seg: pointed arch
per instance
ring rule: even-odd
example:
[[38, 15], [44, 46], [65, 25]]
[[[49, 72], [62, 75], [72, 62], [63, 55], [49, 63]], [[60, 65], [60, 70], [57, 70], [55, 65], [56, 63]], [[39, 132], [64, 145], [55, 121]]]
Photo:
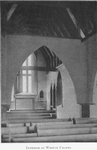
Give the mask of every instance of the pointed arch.
[[52, 85], [51, 83], [50, 90], [50, 108], [52, 111], [53, 107], [53, 96], [52, 89]]
[[54, 82], [53, 91], [53, 107], [55, 110], [56, 106], [56, 100], [57, 96], [56, 95], [56, 86]]
[[59, 71], [57, 79], [57, 106], [60, 105], [62, 105], [62, 90], [63, 92], [62, 85], [62, 78], [60, 72], [61, 71]]

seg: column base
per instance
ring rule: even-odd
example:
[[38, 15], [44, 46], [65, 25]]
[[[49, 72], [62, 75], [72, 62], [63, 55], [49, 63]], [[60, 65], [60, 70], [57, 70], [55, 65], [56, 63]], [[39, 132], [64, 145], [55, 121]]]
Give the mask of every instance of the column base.
[[9, 105], [3, 104], [1, 104], [1, 122], [6, 122], [7, 120], [7, 112], [9, 109], [10, 108]]
[[90, 104], [81, 104], [82, 106], [82, 118], [85, 118], [90, 117]]
[[90, 117], [93, 118], [97, 118], [97, 103], [93, 104], [91, 104], [90, 107]]

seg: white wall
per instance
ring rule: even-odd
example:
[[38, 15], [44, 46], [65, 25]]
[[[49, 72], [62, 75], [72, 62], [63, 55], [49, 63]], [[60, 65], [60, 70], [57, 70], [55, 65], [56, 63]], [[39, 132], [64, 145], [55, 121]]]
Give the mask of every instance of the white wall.
[[92, 36], [89, 38], [84, 42], [82, 43], [85, 45], [86, 49], [86, 54], [87, 54], [86, 59], [87, 69], [86, 67], [87, 73], [87, 103], [91, 103], [89, 104], [93, 103], [93, 90], [95, 78], [97, 70], [97, 32], [96, 34]]
[[7, 100], [8, 102], [7, 97], [7, 71], [8, 63], [7, 54], [8, 56], [7, 51], [7, 39], [2, 37], [1, 40], [2, 45], [0, 46], [2, 46], [1, 55], [1, 91], [2, 95], [1, 93], [2, 97], [1, 96], [2, 100], [1, 103], [3, 104], [7, 104], [8, 103]]

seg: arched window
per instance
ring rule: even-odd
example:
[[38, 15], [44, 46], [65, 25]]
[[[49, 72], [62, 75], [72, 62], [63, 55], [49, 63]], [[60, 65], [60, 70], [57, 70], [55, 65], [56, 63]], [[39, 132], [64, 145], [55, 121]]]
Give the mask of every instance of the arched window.
[[62, 105], [62, 78], [60, 72], [58, 73], [57, 82], [57, 106], [60, 105]]
[[44, 98], [44, 93], [42, 89], [40, 92], [40, 98]]
[[34, 54], [31, 54], [24, 62], [20, 70], [17, 75], [17, 90], [18, 92], [27, 93], [32, 93], [33, 91], [32, 87], [34, 75], [35, 75], [35, 70], [31, 68], [31, 66], [35, 66], [35, 60], [34, 62], [35, 58]]

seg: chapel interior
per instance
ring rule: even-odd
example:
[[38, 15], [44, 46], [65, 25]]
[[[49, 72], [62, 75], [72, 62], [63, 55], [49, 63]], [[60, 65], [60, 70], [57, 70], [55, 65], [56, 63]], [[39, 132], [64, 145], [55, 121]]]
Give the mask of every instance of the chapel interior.
[[1, 1], [1, 74], [1, 142], [6, 143], [47, 142], [97, 142], [97, 2], [95, 1]]

